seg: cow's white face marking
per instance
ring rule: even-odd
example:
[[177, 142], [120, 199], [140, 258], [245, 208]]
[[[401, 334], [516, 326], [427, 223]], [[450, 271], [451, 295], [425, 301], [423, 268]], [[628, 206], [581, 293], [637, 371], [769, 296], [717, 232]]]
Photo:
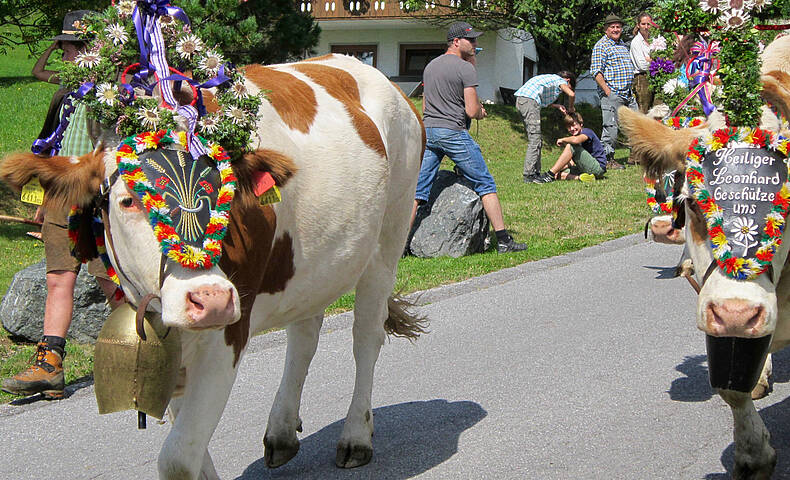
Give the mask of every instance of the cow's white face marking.
[[166, 269], [167, 275], [160, 291], [159, 280], [160, 263], [163, 259], [159, 244], [150, 225], [147, 212], [136, 194], [130, 191], [121, 179], [111, 189], [109, 215], [115, 258], [109, 254], [114, 264], [116, 259], [121, 266], [114, 265], [127, 295], [136, 304], [143, 295], [151, 293], [161, 296], [161, 302], [151, 301], [151, 308], [161, 311], [163, 323], [168, 326], [193, 329], [220, 328], [237, 321], [241, 314], [238, 292], [217, 266], [209, 270], [192, 270], [184, 268], [169, 260]]

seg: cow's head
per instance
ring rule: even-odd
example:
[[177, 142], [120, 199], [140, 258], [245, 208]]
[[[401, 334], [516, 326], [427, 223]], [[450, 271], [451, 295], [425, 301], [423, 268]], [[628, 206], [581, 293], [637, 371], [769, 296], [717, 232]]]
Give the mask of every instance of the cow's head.
[[784, 227], [787, 210], [788, 185], [787, 148], [784, 138], [789, 132], [783, 130], [779, 118], [790, 113], [790, 78], [780, 71], [763, 75], [763, 82], [775, 111], [764, 106], [761, 130], [746, 136], [742, 130], [726, 129], [721, 117], [711, 119], [702, 127], [677, 130], [626, 108], [619, 109], [620, 119], [634, 153], [640, 157], [647, 176], [659, 178], [662, 173], [676, 170], [685, 172], [685, 183], [680, 191], [685, 198], [686, 242], [693, 261], [697, 283], [701, 286], [696, 314], [697, 326], [714, 341], [718, 338], [763, 339], [764, 348], [776, 328], [777, 316], [776, 287], [786, 263], [789, 247]]
[[[282, 185], [295, 170], [290, 162], [271, 166], [263, 156], [252, 153], [234, 162], [231, 171], [229, 162], [222, 163], [209, 159], [194, 163], [190, 155], [176, 146], [158, 159], [144, 148], [132, 153], [138, 163], [149, 164], [141, 171], [124, 171], [123, 159], [130, 149], [126, 148], [101, 149], [81, 157], [42, 157], [27, 153], [13, 154], [4, 161], [0, 171], [3, 180], [19, 189], [36, 175], [46, 192], [44, 207], [53, 211], [67, 211], [71, 205], [85, 206], [105, 203], [105, 245], [127, 297], [136, 305], [148, 294], [160, 295], [161, 303], [153, 300], [150, 307], [161, 311], [164, 325], [197, 330], [223, 327], [237, 321], [241, 315], [239, 292], [217, 265], [221, 252], [212, 238], [218, 227], [216, 217], [231, 213], [222, 196], [229, 189], [235, 190], [233, 212], [257, 207], [256, 180], [262, 172], [269, 172], [275, 183]], [[152, 200], [151, 187], [157, 187], [163, 204]], [[160, 221], [166, 215], [171, 221]], [[171, 241], [177, 236], [181, 243]]]

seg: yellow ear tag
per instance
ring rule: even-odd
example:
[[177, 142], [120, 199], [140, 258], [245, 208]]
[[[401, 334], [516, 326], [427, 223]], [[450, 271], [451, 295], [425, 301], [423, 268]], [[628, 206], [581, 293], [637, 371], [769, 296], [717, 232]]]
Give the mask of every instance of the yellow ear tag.
[[274, 185], [260, 196], [259, 199], [261, 205], [265, 205], [270, 204], [277, 203], [281, 201], [281, 196], [279, 188], [275, 185]]
[[22, 202], [38, 205], [42, 205], [44, 198], [44, 190], [39, 182], [38, 178], [34, 175], [29, 182], [22, 187], [21, 198]]

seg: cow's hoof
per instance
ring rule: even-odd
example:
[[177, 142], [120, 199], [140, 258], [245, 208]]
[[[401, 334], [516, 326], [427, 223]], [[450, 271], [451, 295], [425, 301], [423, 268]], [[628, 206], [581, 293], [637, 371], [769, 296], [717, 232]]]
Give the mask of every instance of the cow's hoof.
[[768, 385], [758, 384], [754, 388], [751, 393], [751, 398], [754, 400], [761, 399], [769, 395], [770, 388]]
[[372, 447], [364, 445], [351, 445], [347, 443], [338, 444], [335, 463], [339, 468], [352, 468], [361, 466], [369, 463], [373, 455], [373, 451]]
[[265, 465], [269, 468], [276, 468], [285, 464], [293, 458], [298, 453], [300, 446], [299, 440], [294, 437], [294, 441], [283, 441], [279, 439], [271, 439], [267, 436], [264, 436], [264, 457]]

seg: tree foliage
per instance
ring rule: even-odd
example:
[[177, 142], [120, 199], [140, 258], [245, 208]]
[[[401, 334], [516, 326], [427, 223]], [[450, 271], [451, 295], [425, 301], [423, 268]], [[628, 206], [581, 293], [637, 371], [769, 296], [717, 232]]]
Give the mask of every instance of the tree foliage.
[[[229, 60], [237, 64], [281, 62], [308, 52], [317, 44], [320, 29], [311, 17], [298, 11], [294, 0], [172, 0], [174, 5], [183, 9], [191, 20], [193, 30], [210, 45], [218, 45]], [[63, 16], [71, 10], [88, 9], [101, 11], [111, 4], [109, 0], [102, 0], [89, 2], [84, 0], [2, 0], [0, 4], [0, 21], [5, 26], [0, 31], [0, 53], [5, 53], [9, 47], [26, 45], [33, 54], [47, 46], [40, 41], [48, 39], [61, 32]]]
[[[492, 30], [509, 27], [525, 30], [533, 36], [540, 60], [539, 69], [544, 72], [555, 72], [562, 69], [569, 69], [579, 73], [589, 68], [591, 48], [603, 34], [602, 23], [606, 16], [613, 12], [625, 20], [624, 34], [629, 34], [637, 14], [656, 4], [653, 0], [470, 0], [463, 0], [459, 3], [442, 0], [436, 4], [447, 8], [449, 13], [438, 16], [435, 21], [439, 23], [462, 19], [470, 22], [478, 29]], [[412, 0], [414, 8], [418, 8], [419, 2]]]

